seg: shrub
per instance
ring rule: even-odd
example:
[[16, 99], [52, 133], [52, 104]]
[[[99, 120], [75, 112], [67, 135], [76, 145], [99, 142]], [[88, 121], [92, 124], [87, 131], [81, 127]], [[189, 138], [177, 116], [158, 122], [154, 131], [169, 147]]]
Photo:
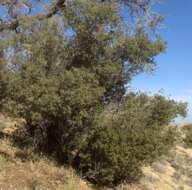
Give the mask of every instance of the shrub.
[[183, 125], [184, 139], [183, 140], [185, 145], [189, 148], [192, 148], [192, 125], [185, 125], [184, 127]]
[[[141, 169], [143, 166], [151, 163], [162, 155], [167, 153], [174, 144], [176, 135], [176, 131], [175, 128], [166, 126], [168, 122], [175, 117], [181, 107], [172, 100], [167, 100], [163, 97], [159, 95], [153, 97], [149, 97], [144, 94], [132, 94], [127, 95], [127, 96], [122, 104], [119, 108], [115, 105], [111, 106], [100, 115], [97, 118], [94, 123], [94, 129], [87, 141], [87, 145], [80, 151], [77, 161], [78, 169], [86, 178], [95, 183], [102, 185], [113, 185], [125, 181], [133, 182], [133, 181], [138, 179], [141, 175]], [[160, 113], [157, 108], [158, 104], [161, 106], [162, 112]], [[164, 112], [165, 108], [169, 110], [165, 111]], [[172, 109], [172, 112], [167, 111]], [[161, 115], [161, 117], [156, 116]]]

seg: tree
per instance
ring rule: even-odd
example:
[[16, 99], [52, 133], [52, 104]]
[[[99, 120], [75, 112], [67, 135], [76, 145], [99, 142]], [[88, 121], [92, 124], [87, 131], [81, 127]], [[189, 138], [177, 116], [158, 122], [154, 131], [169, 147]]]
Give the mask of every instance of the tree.
[[[16, 29], [16, 31], [2, 32], [1, 43], [2, 68], [0, 74], [2, 78], [0, 91], [4, 95], [0, 97], [2, 111], [17, 117], [23, 117], [26, 121], [28, 130], [33, 139], [33, 146], [41, 150], [45, 150], [50, 153], [59, 154], [68, 164], [72, 164], [87, 176], [87, 171], [82, 165], [90, 162], [82, 161], [81, 153], [87, 154], [95, 148], [86, 145], [99, 133], [97, 129], [97, 117], [109, 107], [114, 104], [116, 109], [120, 108], [125, 110], [123, 117], [119, 114], [116, 123], [118, 130], [112, 126], [111, 130], [102, 126], [104, 137], [106, 136], [117, 149], [121, 148], [121, 144], [116, 143], [119, 138], [127, 139], [127, 130], [121, 130], [123, 121], [129, 127], [140, 127], [142, 132], [147, 125], [150, 129], [146, 135], [158, 137], [159, 130], [154, 130], [153, 126], [162, 127], [167, 124], [175, 117], [181, 113], [177, 109], [185, 110], [185, 105], [166, 100], [160, 97], [156, 98], [144, 97], [145, 101], [150, 105], [150, 111], [143, 115], [139, 107], [135, 110], [133, 105], [125, 104], [133, 99], [136, 105], [143, 100], [143, 96], [134, 99], [126, 90], [126, 86], [134, 76], [140, 73], [153, 70], [156, 65], [155, 57], [165, 49], [165, 42], [155, 35], [151, 36], [151, 27], [159, 23], [157, 17], [150, 13], [151, 1], [124, 1], [76, 0], [72, 1], [65, 1], [65, 6], [63, 6], [64, 1], [55, 1], [47, 13], [39, 13], [33, 17], [29, 11], [26, 16], [12, 17], [10, 23], [18, 22], [17, 28], [1, 27], [5, 29]], [[122, 12], [122, 6], [126, 6], [134, 18], [130, 24], [131, 28], [127, 24]], [[128, 177], [127, 173], [117, 180], [113, 169], [111, 173], [111, 179], [105, 184], [112, 184], [117, 183]], [[140, 121], [137, 126], [130, 117], [131, 112], [135, 112], [134, 119]], [[149, 162], [146, 158], [142, 158], [140, 167]], [[119, 131], [119, 137], [111, 138], [117, 131]], [[130, 161], [118, 166], [118, 171]], [[96, 142], [103, 144], [102, 139], [98, 138]], [[90, 155], [91, 163], [97, 161]], [[153, 142], [152, 147], [156, 146], [158, 140]], [[58, 6], [57, 2], [62, 2], [62, 7]], [[130, 143], [134, 143], [137, 139], [132, 139]], [[163, 107], [161, 112], [157, 107]], [[97, 177], [94, 182], [99, 182]], [[135, 151], [141, 150], [136, 147]], [[146, 154], [147, 158], [152, 155]], [[3, 22], [7, 26], [7, 21]], [[167, 106], [167, 111], [163, 110]], [[141, 126], [144, 121], [145, 125]]]

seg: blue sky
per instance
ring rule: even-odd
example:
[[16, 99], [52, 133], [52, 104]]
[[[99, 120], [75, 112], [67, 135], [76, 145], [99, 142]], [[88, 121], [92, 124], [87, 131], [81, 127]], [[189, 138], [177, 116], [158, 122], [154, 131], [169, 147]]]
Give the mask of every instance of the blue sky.
[[171, 97], [177, 100], [187, 101], [189, 105], [189, 112], [188, 117], [183, 121], [186, 122], [192, 121], [192, 1], [190, 0], [181, 1], [171, 0], [165, 0], [154, 8], [165, 16], [164, 27], [160, 30], [163, 37], [167, 42], [167, 49], [165, 53], [157, 57], [157, 68], [155, 72], [151, 75], [147, 74], [142, 74], [137, 76], [131, 83], [132, 89], [145, 91], [154, 93], [159, 91], [159, 90], [163, 89], [163, 94]]

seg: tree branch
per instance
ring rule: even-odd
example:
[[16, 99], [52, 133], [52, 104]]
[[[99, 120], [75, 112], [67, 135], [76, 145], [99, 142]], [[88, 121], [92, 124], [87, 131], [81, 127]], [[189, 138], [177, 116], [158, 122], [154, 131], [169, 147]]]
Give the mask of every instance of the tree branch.
[[[65, 4], [66, 0], [57, 0], [55, 4], [54, 2], [54, 5], [52, 5], [48, 8], [48, 12], [46, 13], [40, 13], [34, 16], [27, 15], [25, 16], [19, 16], [10, 21], [2, 21], [0, 24], [0, 32], [4, 31], [5, 30], [16, 30], [20, 24], [20, 23], [22, 20], [31, 19], [42, 20], [50, 18], [56, 14], [65, 7]], [[0, 4], [2, 5], [6, 2], [4, 2], [1, 0], [0, 0]]]

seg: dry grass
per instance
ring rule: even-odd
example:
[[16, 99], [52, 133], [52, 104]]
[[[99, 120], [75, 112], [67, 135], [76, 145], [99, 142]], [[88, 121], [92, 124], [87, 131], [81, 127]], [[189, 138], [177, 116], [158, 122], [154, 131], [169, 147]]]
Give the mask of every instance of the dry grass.
[[[34, 154], [31, 150], [27, 149], [23, 149], [13, 146], [12, 142], [9, 139], [3, 138], [0, 141], [0, 189], [5, 190], [78, 190], [93, 190], [93, 188], [89, 187], [89, 184], [81, 179], [76, 175], [75, 175], [73, 170], [62, 166], [58, 166], [55, 162], [43, 156], [38, 155]], [[0, 122], [1, 126], [1, 130], [5, 136], [11, 135], [17, 131], [20, 123], [21, 125], [23, 121], [15, 121], [5, 118], [1, 115]]]
[[[77, 190], [75, 189], [84, 190], [91, 190], [92, 188], [84, 181], [75, 175], [72, 169], [67, 169], [63, 167], [57, 165], [52, 161], [44, 157], [39, 156], [39, 158], [31, 153], [31, 158], [27, 159], [21, 159], [19, 155], [25, 155], [25, 151], [19, 149], [11, 146], [11, 143], [7, 140], [0, 140], [0, 189], [7, 190], [50, 190]], [[30, 155], [28, 152], [28, 156]]]

